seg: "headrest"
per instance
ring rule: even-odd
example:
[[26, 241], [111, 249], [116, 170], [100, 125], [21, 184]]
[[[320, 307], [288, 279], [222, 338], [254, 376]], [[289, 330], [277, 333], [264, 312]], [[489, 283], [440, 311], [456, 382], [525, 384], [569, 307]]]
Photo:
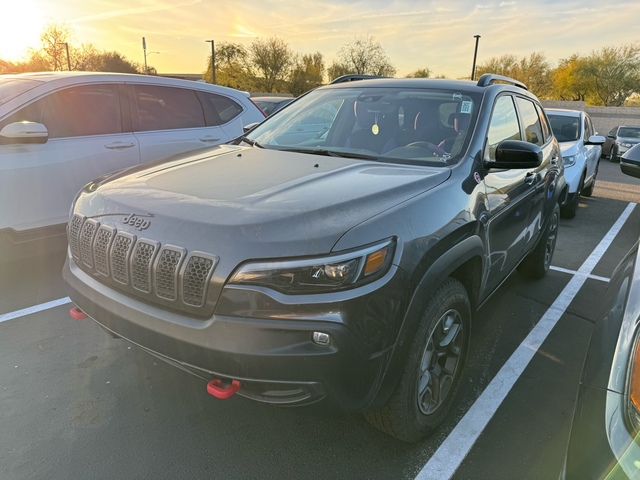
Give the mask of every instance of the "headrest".
[[357, 122], [360, 128], [366, 129], [370, 128], [374, 125], [375, 121], [375, 112], [371, 111], [369, 105], [367, 105], [367, 102], [359, 101], [354, 102], [354, 110]]

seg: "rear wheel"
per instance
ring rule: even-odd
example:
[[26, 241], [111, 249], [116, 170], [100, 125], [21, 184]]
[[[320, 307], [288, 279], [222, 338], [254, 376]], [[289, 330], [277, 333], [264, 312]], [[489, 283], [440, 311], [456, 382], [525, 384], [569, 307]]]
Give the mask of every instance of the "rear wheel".
[[365, 412], [365, 417], [372, 425], [390, 435], [407, 442], [416, 442], [426, 437], [438, 427], [445, 417], [456, 394], [468, 349], [471, 312], [470, 302], [465, 287], [456, 279], [448, 279], [438, 289], [430, 300], [423, 313], [400, 380], [393, 394], [387, 403], [377, 410]]
[[527, 256], [520, 264], [517, 269], [520, 274], [526, 278], [537, 279], [541, 278], [548, 272], [555, 249], [557, 238], [560, 211], [558, 205], [555, 204], [552, 216], [543, 235], [540, 239], [537, 246]]

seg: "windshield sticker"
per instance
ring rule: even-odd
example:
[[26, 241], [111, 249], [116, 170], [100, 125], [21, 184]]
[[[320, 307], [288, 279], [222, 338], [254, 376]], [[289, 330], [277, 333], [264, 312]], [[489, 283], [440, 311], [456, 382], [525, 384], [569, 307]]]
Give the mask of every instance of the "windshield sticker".
[[472, 102], [470, 101], [464, 101], [461, 103], [460, 112], [460, 113], [469, 114], [471, 114], [472, 108]]

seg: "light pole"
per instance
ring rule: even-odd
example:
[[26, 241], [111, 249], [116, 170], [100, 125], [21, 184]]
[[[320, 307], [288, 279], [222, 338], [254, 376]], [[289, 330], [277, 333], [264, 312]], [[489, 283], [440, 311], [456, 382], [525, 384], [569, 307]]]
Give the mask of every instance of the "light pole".
[[204, 42], [210, 42], [211, 44], [211, 57], [212, 77], [212, 83], [216, 85], [216, 78], [215, 61], [215, 57], [214, 40], [207, 40]]
[[155, 51], [151, 52], [147, 52], [146, 47], [146, 41], [145, 37], [142, 37], [142, 41], [144, 56], [144, 64], [145, 74], [148, 75], [147, 56], [155, 53], [156, 54], [160, 54], [160, 52]]
[[[68, 70], [71, 71], [71, 67], [69, 50], [68, 43], [66, 42], [59, 42], [56, 44], [63, 45], [64, 45], [66, 50], [66, 56], [67, 60]], [[57, 48], [56, 50], [56, 58], [57, 56]]]
[[478, 46], [479, 40], [481, 36], [479, 35], [474, 35], [475, 40], [476, 39], [475, 43], [475, 47], [473, 61], [473, 62], [471, 77], [472, 82], [475, 78], [476, 62]]

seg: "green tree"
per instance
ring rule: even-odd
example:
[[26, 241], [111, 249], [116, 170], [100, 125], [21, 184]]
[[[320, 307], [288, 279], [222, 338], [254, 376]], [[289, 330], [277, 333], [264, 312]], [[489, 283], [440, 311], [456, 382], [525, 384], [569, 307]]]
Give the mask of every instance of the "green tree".
[[[72, 68], [75, 70], [126, 73], [144, 73], [142, 66], [134, 62], [129, 61], [125, 56], [115, 51], [99, 51], [91, 44], [83, 44], [80, 49], [72, 49]], [[155, 72], [154, 67], [149, 67], [149, 72]]]
[[510, 77], [520, 81], [527, 85], [528, 89], [537, 95], [540, 99], [551, 98], [553, 94], [553, 82], [551, 76], [551, 69], [550, 65], [543, 54], [535, 52], [526, 57], [519, 58], [511, 54], [507, 54], [500, 57], [495, 57], [482, 64], [477, 65], [476, 70], [476, 77], [478, 78], [485, 73], [493, 73]]
[[561, 100], [572, 101], [585, 101], [595, 93], [595, 84], [592, 78], [586, 77], [582, 71], [584, 69], [585, 59], [576, 54], [566, 59], [561, 59], [558, 66], [551, 71], [551, 75], [553, 87], [553, 97]]
[[289, 74], [294, 61], [294, 55], [288, 44], [281, 39], [276, 37], [272, 37], [266, 40], [257, 40], [252, 43], [249, 49], [250, 59], [252, 65], [258, 71], [257, 86], [265, 92], [271, 93], [278, 90], [278, 86], [283, 83]]
[[364, 37], [357, 37], [352, 43], [344, 45], [337, 54], [338, 60], [329, 67], [330, 76], [333, 78], [337, 77], [336, 73], [345, 74], [363, 74], [387, 76], [394, 76], [396, 72], [395, 68], [391, 63], [379, 42], [375, 41], [374, 37], [366, 36]]
[[640, 44], [628, 44], [621, 46], [609, 46], [591, 54], [585, 61], [580, 71], [582, 75], [592, 78], [595, 84], [595, 91], [600, 104], [607, 106], [621, 106], [634, 93], [640, 93]]
[[419, 69], [407, 75], [406, 74], [406, 78], [430, 78], [432, 73], [430, 69], [426, 68], [422, 68], [424, 69]]
[[[255, 82], [248, 61], [249, 55], [245, 47], [239, 44], [228, 42], [222, 42], [216, 46], [215, 57], [216, 55], [216, 83], [220, 85], [243, 90], [255, 90]], [[210, 84], [212, 80], [211, 61], [211, 55], [208, 55], [207, 68], [202, 77]]]
[[311, 89], [322, 85], [325, 71], [323, 56], [319, 51], [312, 54], [307, 54], [300, 56], [296, 56], [289, 80], [289, 90], [295, 97]]

